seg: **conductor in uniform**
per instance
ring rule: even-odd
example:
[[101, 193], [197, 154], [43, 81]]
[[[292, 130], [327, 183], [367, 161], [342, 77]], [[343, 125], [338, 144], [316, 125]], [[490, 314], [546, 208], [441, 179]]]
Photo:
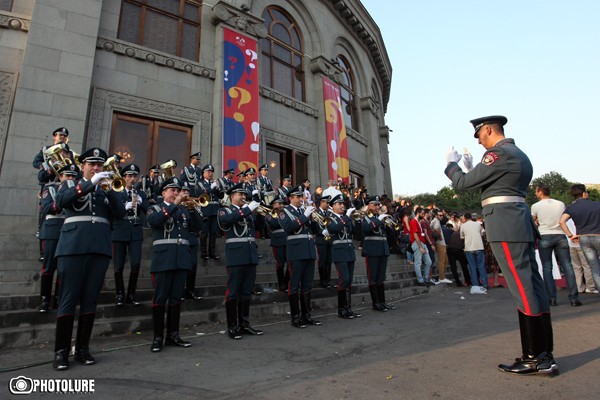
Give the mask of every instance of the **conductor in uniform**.
[[256, 278], [256, 266], [258, 262], [258, 254], [255, 233], [254, 221], [252, 213], [260, 204], [256, 195], [249, 204], [245, 205], [246, 192], [243, 184], [239, 183], [228, 190], [232, 205], [219, 210], [218, 221], [221, 228], [224, 232], [226, 247], [226, 256], [225, 263], [227, 271], [227, 278], [225, 300], [228, 335], [231, 339], [238, 340], [242, 338], [242, 334], [253, 335], [262, 335], [264, 331], [252, 328], [249, 322], [250, 297]]
[[[320, 321], [313, 320], [310, 313], [311, 301], [311, 292], [313, 285], [316, 254], [315, 240], [311, 230], [311, 214], [316, 210], [312, 205], [305, 209], [301, 208], [303, 197], [303, 187], [299, 186], [290, 190], [289, 195], [290, 204], [279, 213], [280, 224], [287, 234], [286, 255], [290, 270], [290, 279], [288, 291], [288, 296], [290, 304], [291, 325], [297, 328], [304, 328], [308, 325], [321, 325]], [[302, 316], [298, 305], [299, 297], [301, 302]]]
[[462, 156], [452, 147], [446, 155], [447, 166], [445, 172], [457, 190], [481, 189], [482, 211], [486, 227], [486, 234], [494, 255], [501, 267], [510, 290], [516, 302], [521, 337], [522, 355], [512, 364], [499, 364], [500, 371], [516, 374], [546, 374], [558, 371], [558, 367], [553, 357], [553, 335], [549, 302], [535, 259], [535, 240], [539, 236], [529, 209], [525, 201], [528, 186], [532, 178], [533, 170], [531, 162], [525, 153], [515, 145], [515, 141], [504, 136], [504, 125], [508, 122], [506, 117], [497, 115], [470, 120], [475, 130], [473, 135], [486, 150], [480, 163], [473, 168], [472, 159], [469, 153], [465, 153], [464, 165], [468, 172], [463, 172], [458, 164]]
[[164, 316], [166, 310], [167, 316], [167, 335], [164, 344], [182, 347], [190, 347], [191, 343], [183, 340], [179, 333], [181, 300], [188, 272], [191, 268], [191, 260], [188, 229], [190, 222], [190, 214], [181, 204], [187, 195], [181, 192], [180, 180], [174, 176], [164, 181], [161, 187], [163, 201], [159, 204], [149, 207], [147, 212], [148, 222], [152, 230], [152, 258], [150, 270], [154, 287], [154, 293], [152, 301], [152, 313], [154, 337], [151, 347], [151, 352], [159, 352], [163, 349], [164, 330]]
[[[61, 181], [59, 182], [52, 182], [45, 185], [42, 191], [41, 202], [41, 209], [45, 217], [40, 230], [40, 234], [39, 238], [43, 244], [44, 257], [42, 265], [42, 271], [40, 277], [41, 303], [39, 307], [39, 312], [44, 313], [48, 311], [51, 304], [51, 294], [53, 281], [57, 266], [57, 260], [55, 256], [56, 249], [65, 217], [63, 209], [58, 206], [57, 199], [57, 192], [60, 187], [60, 183], [69, 180], [74, 180], [80, 172], [79, 168], [73, 164], [67, 164], [58, 171]], [[57, 278], [55, 289], [55, 303], [58, 304], [59, 286], [59, 282]]]
[[376, 311], [384, 312], [395, 308], [395, 306], [386, 304], [385, 299], [384, 281], [386, 277], [387, 261], [390, 254], [385, 225], [382, 221], [390, 215], [380, 213], [381, 197], [376, 195], [366, 199], [367, 210], [361, 224], [363, 236], [363, 242], [361, 255], [365, 257], [369, 288], [372, 301], [372, 308]]
[[103, 149], [93, 148], [82, 153], [79, 158], [82, 168], [82, 178], [78, 182], [68, 181], [62, 183], [57, 195], [57, 206], [65, 210], [65, 217], [57, 247], [56, 254], [58, 261], [58, 276], [61, 283], [59, 306], [56, 325], [55, 355], [53, 367], [58, 370], [66, 370], [69, 366], [68, 359], [76, 306], [80, 304], [75, 347], [75, 360], [85, 365], [95, 364], [95, 360], [88, 349], [96, 312], [98, 296], [102, 288], [112, 253], [110, 223], [114, 218], [123, 218], [126, 212], [118, 194], [107, 185], [98, 184], [111, 177], [112, 172], [102, 172], [107, 155]]
[[[136, 296], [136, 291], [141, 262], [143, 235], [141, 220], [142, 215], [146, 213], [149, 204], [145, 192], [136, 190], [134, 184], [140, 172], [140, 167], [134, 164], [128, 164], [119, 171], [125, 182], [125, 189], [118, 194], [127, 212], [124, 218], [114, 220], [112, 233], [114, 273], [116, 292], [116, 305], [120, 307], [125, 303], [139, 306], [140, 303]], [[129, 259], [131, 268], [128, 283], [127, 293], [125, 294], [123, 273], [127, 255]]]

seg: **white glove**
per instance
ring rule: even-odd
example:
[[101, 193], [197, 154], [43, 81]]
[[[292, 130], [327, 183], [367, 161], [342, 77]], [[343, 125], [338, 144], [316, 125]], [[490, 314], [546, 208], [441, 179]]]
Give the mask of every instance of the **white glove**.
[[454, 149], [454, 146], [451, 146], [448, 150], [446, 154], [446, 159], [447, 163], [456, 162], [457, 164], [460, 160], [462, 156]]
[[465, 148], [463, 148], [463, 161], [464, 165], [468, 173], [473, 167], [473, 158], [470, 152]]
[[315, 209], [315, 207], [311, 206], [310, 206], [305, 209], [304, 214], [307, 217], [309, 217]]
[[350, 216], [356, 209], [354, 208], [349, 208], [346, 212], [346, 214], [349, 218]]
[[261, 204], [259, 202], [253, 201], [249, 203], [248, 206], [252, 212], [253, 211]]
[[132, 209], [133, 205], [133, 202], [126, 202], [125, 205], [125, 209], [128, 210]]
[[141, 204], [143, 201], [142, 197], [139, 195], [137, 195], [137, 200], [138, 204]]
[[388, 214], [380, 214], [378, 217], [379, 220], [382, 221], [387, 217], [388, 217]]
[[113, 172], [107, 171], [102, 171], [104, 172], [100, 172], [93, 175], [91, 179], [91, 183], [94, 185], [96, 185], [102, 180], [111, 178], [113, 174]]
[[323, 229], [322, 231], [322, 235], [325, 236], [330, 236], [329, 231], [327, 229]]
[[210, 187], [212, 188], [210, 189], [214, 189], [218, 187], [219, 185], [217, 181], [216, 181], [212, 183]]
[[254, 190], [253, 190], [251, 194], [252, 194], [252, 196], [258, 195], [259, 193], [260, 192], [256, 189]]

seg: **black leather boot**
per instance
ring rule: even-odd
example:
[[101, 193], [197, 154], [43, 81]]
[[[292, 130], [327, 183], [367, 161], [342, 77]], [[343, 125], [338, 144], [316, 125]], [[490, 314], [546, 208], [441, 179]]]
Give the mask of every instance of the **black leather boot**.
[[180, 318], [180, 311], [181, 303], [177, 304], [171, 305], [167, 308], [167, 336], [165, 341], [165, 345], [168, 345], [182, 347], [191, 347], [191, 343], [183, 340], [180, 336], [179, 332]]
[[155, 305], [152, 307], [153, 325], [154, 337], [153, 342], [151, 346], [151, 352], [159, 352], [163, 349], [164, 331], [164, 323], [165, 305]]
[[285, 283], [284, 271], [283, 270], [283, 266], [277, 269], [276, 270], [277, 278], [279, 291], [282, 292], [287, 292], [287, 286]]
[[553, 331], [550, 312], [546, 313], [542, 313], [542, 319], [544, 326], [544, 330], [546, 334], [546, 351], [551, 363], [552, 367], [554, 371], [558, 371], [558, 366], [556, 362], [553, 357]]
[[114, 275], [116, 291], [116, 305], [120, 307], [124, 305], [125, 299], [124, 287], [123, 274], [122, 272], [115, 272]]
[[226, 315], [228, 331], [228, 336], [234, 340], [238, 340], [242, 339], [242, 336], [238, 329], [238, 324], [237, 317], [238, 319], [237, 309], [238, 303], [237, 305], [237, 300], [230, 300], [226, 302]]
[[219, 261], [220, 257], [216, 254], [216, 233], [214, 233], [210, 235], [209, 244], [209, 257]]
[[522, 357], [516, 359], [512, 365], [501, 364], [498, 366], [500, 370], [505, 372], [522, 375], [533, 374], [548, 374], [553, 373], [556, 369], [552, 366], [552, 361], [546, 350], [547, 346], [546, 333], [544, 329], [544, 323], [541, 316], [527, 316], [519, 311], [519, 321], [521, 337], [522, 351]]
[[89, 348], [89, 344], [93, 327], [95, 316], [95, 314], [86, 314], [84, 315], [80, 315], [78, 320], [77, 333], [76, 337], [74, 359], [84, 365], [91, 365], [95, 363], [95, 359], [90, 353]]
[[53, 274], [42, 274], [40, 277], [40, 288], [41, 302], [38, 311], [41, 313], [47, 313], [50, 307], [53, 276]]
[[371, 298], [372, 302], [372, 308], [374, 311], [385, 312], [388, 310], [380, 303], [378, 296], [377, 286], [375, 285], [370, 285], [369, 288]]
[[200, 235], [201, 256], [202, 260], [207, 260], [210, 258], [208, 254], [208, 245], [207, 247], [208, 238], [206, 234], [202, 233]]
[[385, 290], [384, 283], [382, 283], [377, 285], [377, 291], [379, 299], [380, 302], [383, 307], [388, 310], [395, 310], [396, 308], [395, 306], [391, 304], [387, 304], [385, 300]]
[[250, 298], [240, 298], [237, 305], [238, 317], [238, 329], [241, 334], [254, 335], [263, 335], [264, 332], [262, 330], [251, 327], [249, 323], [250, 303]]
[[69, 368], [68, 356], [70, 351], [72, 331], [74, 320], [74, 315], [66, 315], [57, 318], [56, 322], [55, 343], [55, 355], [53, 364], [53, 368], [57, 370], [65, 370]]
[[337, 293], [338, 295], [338, 317], [346, 319], [353, 319], [354, 317], [353, 315], [348, 313], [347, 306], [347, 302], [346, 289], [339, 289]]
[[184, 298], [186, 299], [201, 300], [202, 298], [201, 296], [197, 296], [195, 292], [195, 288], [197, 272], [197, 265], [193, 265], [191, 270], [188, 272], [186, 280], [186, 288], [184, 294]]
[[305, 323], [301, 320], [300, 316], [300, 312], [298, 302], [298, 293], [294, 293], [289, 295], [290, 310], [291, 318], [291, 326], [302, 329], [306, 327]]
[[135, 306], [139, 306], [141, 304], [139, 300], [136, 295], [136, 291], [139, 272], [137, 271], [130, 271], [129, 279], [126, 299], [125, 300], [127, 304], [131, 304]]
[[318, 326], [322, 325], [322, 322], [312, 319], [311, 314], [311, 291], [301, 293], [300, 301], [301, 309], [301, 318], [302, 322], [306, 325], [313, 325]]
[[362, 315], [359, 313], [353, 312], [352, 308], [351, 307], [351, 289], [349, 286], [346, 291], [346, 301], [347, 305], [346, 308], [347, 312], [355, 318], [360, 318]]

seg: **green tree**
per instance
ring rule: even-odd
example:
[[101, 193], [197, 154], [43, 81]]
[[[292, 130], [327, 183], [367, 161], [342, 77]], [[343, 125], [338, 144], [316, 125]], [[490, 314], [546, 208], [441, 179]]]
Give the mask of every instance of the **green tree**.
[[570, 182], [558, 172], [552, 171], [537, 178], [533, 179], [528, 190], [526, 201], [530, 205], [536, 202], [535, 190], [538, 185], [543, 184], [549, 187], [551, 193], [551, 197], [563, 201], [566, 205], [573, 201], [572, 200], [569, 190], [573, 183]]

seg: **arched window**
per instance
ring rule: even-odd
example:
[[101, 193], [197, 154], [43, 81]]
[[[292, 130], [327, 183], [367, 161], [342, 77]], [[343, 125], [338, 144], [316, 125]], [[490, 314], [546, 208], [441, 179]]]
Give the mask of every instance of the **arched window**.
[[0, 0], [0, 10], [8, 11], [12, 11], [13, 0]]
[[123, 40], [194, 61], [199, 61], [200, 31], [202, 0], [123, 0], [119, 24], [118, 38]]
[[305, 80], [303, 53], [302, 36], [295, 22], [280, 7], [267, 7], [262, 15], [269, 33], [268, 37], [260, 40], [260, 49], [263, 57], [261, 61], [262, 69], [261, 79], [263, 84], [301, 101], [305, 101], [304, 78]]
[[355, 98], [354, 81], [354, 76], [353, 71], [349, 63], [345, 57], [340, 54], [337, 59], [339, 66], [342, 70], [341, 91], [342, 110], [346, 126], [355, 130], [357, 129], [357, 111]]

